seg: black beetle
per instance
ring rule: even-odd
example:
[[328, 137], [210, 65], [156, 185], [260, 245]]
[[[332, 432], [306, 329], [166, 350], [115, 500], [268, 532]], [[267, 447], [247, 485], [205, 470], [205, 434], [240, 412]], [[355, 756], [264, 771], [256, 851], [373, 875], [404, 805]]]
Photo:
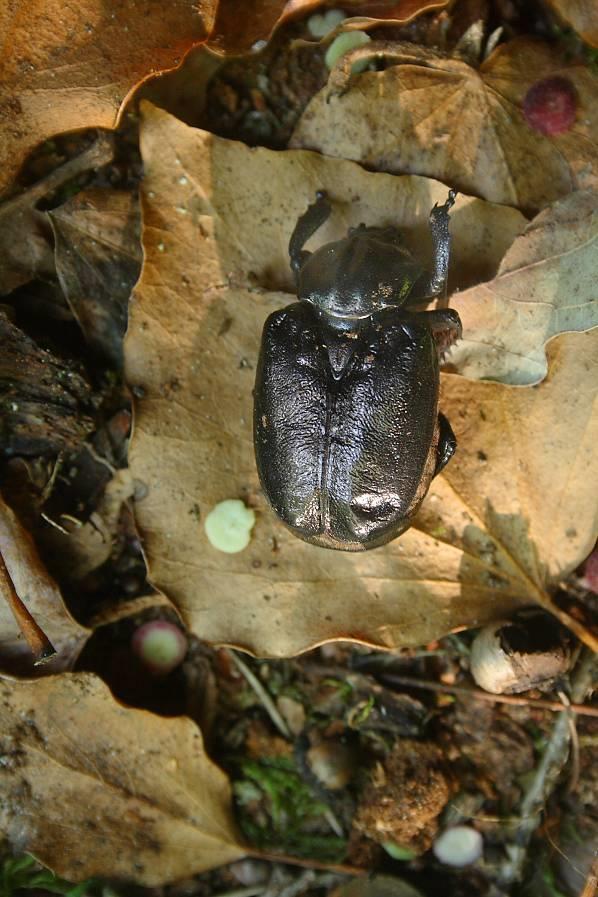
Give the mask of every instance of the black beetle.
[[298, 301], [270, 315], [265, 323], [255, 385], [254, 434], [257, 467], [262, 487], [275, 513], [299, 537], [317, 546], [352, 551], [377, 547], [397, 537], [407, 528], [425, 496], [433, 477], [446, 465], [456, 449], [456, 439], [446, 418], [438, 413], [439, 355], [461, 335], [461, 322], [455, 310], [411, 311], [405, 306], [440, 295], [445, 290], [449, 257], [449, 212], [456, 196], [452, 190], [445, 205], [433, 208], [429, 219], [434, 248], [434, 268], [427, 276], [403, 245], [397, 227], [356, 227], [344, 239], [326, 244], [311, 254], [302, 247], [328, 217], [332, 209], [324, 191], [298, 220], [289, 243], [290, 263], [296, 276]]

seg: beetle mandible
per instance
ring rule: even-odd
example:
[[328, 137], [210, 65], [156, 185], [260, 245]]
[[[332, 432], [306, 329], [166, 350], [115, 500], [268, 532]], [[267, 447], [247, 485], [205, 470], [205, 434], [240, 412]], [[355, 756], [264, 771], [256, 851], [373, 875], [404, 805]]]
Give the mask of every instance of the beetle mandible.
[[264, 328], [254, 394], [254, 436], [257, 466], [262, 487], [277, 516], [300, 538], [317, 546], [350, 551], [374, 548], [389, 542], [408, 528], [435, 475], [448, 463], [457, 446], [449, 421], [438, 411], [439, 357], [461, 334], [461, 322], [455, 310], [413, 311], [408, 306], [439, 296], [446, 288], [449, 257], [449, 212], [457, 195], [451, 190], [445, 204], [431, 209], [430, 226], [434, 250], [433, 270], [426, 273], [402, 244], [399, 228], [358, 225], [342, 239], [309, 252], [302, 247], [332, 213], [328, 196], [321, 190], [296, 225], [289, 241], [290, 264], [296, 276], [298, 301], [268, 316]]

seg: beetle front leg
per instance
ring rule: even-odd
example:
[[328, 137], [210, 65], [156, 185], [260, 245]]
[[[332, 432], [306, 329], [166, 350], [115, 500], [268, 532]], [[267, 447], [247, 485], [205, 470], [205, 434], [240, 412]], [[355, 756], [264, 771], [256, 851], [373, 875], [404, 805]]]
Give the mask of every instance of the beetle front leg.
[[420, 301], [425, 298], [432, 298], [445, 294], [447, 281], [450, 253], [449, 212], [455, 202], [457, 193], [451, 188], [446, 202], [441, 206], [435, 205], [430, 214], [429, 224], [432, 237], [434, 265], [431, 273], [426, 280], [416, 283], [414, 291], [410, 294], [409, 302]]
[[289, 241], [289, 252], [292, 271], [297, 275], [306, 260], [312, 254], [302, 248], [306, 242], [327, 219], [332, 211], [325, 191], [319, 190], [316, 194], [316, 201], [308, 207], [305, 213], [299, 217]]

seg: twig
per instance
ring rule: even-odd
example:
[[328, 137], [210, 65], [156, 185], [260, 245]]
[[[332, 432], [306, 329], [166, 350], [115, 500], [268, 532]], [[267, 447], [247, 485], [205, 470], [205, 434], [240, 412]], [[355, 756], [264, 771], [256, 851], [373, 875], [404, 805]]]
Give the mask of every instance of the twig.
[[[567, 787], [567, 791], [571, 792], [575, 790], [579, 779], [580, 766], [579, 751], [579, 739], [574, 716], [570, 713], [568, 716], [569, 732], [571, 741], [571, 773]], [[567, 696], [564, 692], [559, 690], [557, 694], [563, 703], [571, 710], [571, 704]]]
[[345, 864], [340, 864], [328, 863], [312, 859], [306, 859], [290, 855], [263, 852], [258, 850], [248, 849], [246, 855], [256, 859], [265, 860], [269, 862], [279, 863], [311, 869], [311, 868], [338, 874], [357, 877], [368, 875], [370, 870]]
[[21, 599], [17, 592], [3, 557], [0, 553], [0, 584], [17, 623], [32, 652], [36, 666], [45, 662], [57, 653], [54, 647], [46, 635], [30, 613]]
[[464, 695], [474, 699], [494, 703], [535, 707], [549, 710], [553, 712], [571, 711], [579, 715], [598, 717], [598, 708], [576, 703], [566, 704], [551, 700], [530, 698], [516, 695], [496, 695], [477, 689], [465, 686], [447, 685], [413, 677], [399, 675], [392, 673], [384, 673], [379, 676], [380, 679], [391, 684], [413, 687], [443, 693]]
[[283, 737], [289, 741], [291, 738], [291, 734], [284, 720], [266, 689], [255, 675], [233, 650], [229, 650], [229, 654], [235, 664], [259, 698], [273, 723]]
[[95, 141], [85, 150], [77, 156], [66, 162], [25, 190], [0, 205], [0, 219], [11, 216], [22, 206], [34, 205], [49, 194], [53, 193], [60, 187], [80, 174], [102, 166], [110, 162], [114, 156], [114, 142], [112, 136], [101, 132]]
[[63, 527], [51, 518], [43, 511], [39, 514], [49, 525], [56, 529], [64, 535], [70, 535], [69, 531]]
[[[558, 778], [567, 760], [570, 736], [569, 730], [571, 710], [564, 710], [559, 715], [538, 766], [521, 802], [519, 814], [520, 819], [513, 841], [507, 848], [507, 858], [499, 872], [499, 884], [509, 885], [521, 879], [529, 841], [538, 825], [541, 813], [549, 796], [557, 784]], [[580, 660], [572, 681], [571, 693], [574, 700], [580, 703], [594, 686], [594, 674], [596, 658], [586, 649], [580, 656]]]
[[266, 884], [262, 884], [251, 887], [239, 888], [218, 894], [216, 897], [256, 897], [266, 891]]

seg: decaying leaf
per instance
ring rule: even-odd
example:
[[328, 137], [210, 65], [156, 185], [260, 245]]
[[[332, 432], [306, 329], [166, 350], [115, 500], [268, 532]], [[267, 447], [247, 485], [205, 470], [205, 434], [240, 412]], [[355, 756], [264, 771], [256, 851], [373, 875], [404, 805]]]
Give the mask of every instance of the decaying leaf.
[[105, 134], [100, 134], [92, 144], [78, 156], [71, 159], [27, 189], [0, 204], [0, 295], [4, 295], [37, 277], [52, 277], [55, 272], [51, 232], [46, 215], [37, 208], [38, 201], [50, 195], [83, 172], [102, 166], [110, 162], [113, 156], [112, 140]]
[[97, 569], [111, 556], [117, 539], [119, 520], [124, 502], [132, 498], [134, 488], [129, 469], [117, 469], [97, 498], [95, 509], [89, 519], [82, 523], [66, 516], [60, 517], [60, 529], [56, 527], [46, 527], [43, 536], [44, 549], [51, 551], [54, 557], [54, 572], [63, 582], [72, 584], [79, 582], [92, 571]]
[[451, 305], [459, 311], [463, 324], [463, 338], [451, 354], [451, 362], [459, 372], [475, 378], [488, 378], [515, 384], [528, 384], [540, 381], [548, 369], [543, 344], [556, 334], [568, 331], [582, 331], [598, 325], [598, 192], [580, 190], [559, 201], [536, 217], [516, 240], [506, 254], [495, 277], [490, 282], [477, 285], [452, 296]]
[[86, 0], [70, 5], [58, 0], [6, 0], [0, 6], [0, 30], [5, 48], [0, 66], [0, 191], [9, 184], [27, 154], [35, 145], [54, 133], [89, 127], [114, 127], [121, 104], [130, 89], [144, 77], [176, 66], [190, 47], [205, 40], [213, 24], [215, 4], [212, 0], [171, 0], [166, 4], [160, 0], [145, 0], [135, 3], [107, 4], [101, 0]]
[[80, 192], [71, 200], [48, 214], [54, 231], [56, 268], [66, 298], [91, 348], [116, 367], [122, 365], [122, 340], [126, 327], [127, 302], [132, 288], [138, 276], [141, 263], [141, 248], [139, 242], [139, 212], [137, 197], [128, 191], [96, 190]]
[[[337, 87], [329, 85], [319, 92], [304, 111], [290, 143], [291, 147], [315, 149], [329, 156], [356, 160], [373, 169], [397, 173], [412, 173], [437, 178], [473, 195], [525, 209], [537, 209], [577, 188], [597, 186], [598, 109], [595, 99], [598, 80], [585, 65], [568, 61], [552, 46], [522, 38], [500, 46], [477, 70], [457, 59], [444, 58], [417, 48], [418, 64], [398, 64], [380, 72], [367, 72], [352, 79], [346, 92], [339, 96]], [[571, 83], [578, 104], [573, 125], [561, 133], [545, 136], [526, 122], [522, 109], [523, 100], [531, 86], [541, 80], [558, 77]], [[406, 45], [384, 46], [381, 54], [401, 61]], [[374, 52], [369, 45], [345, 56], [346, 67], [354, 56]]]
[[[265, 287], [290, 289], [287, 248], [290, 231], [318, 187], [327, 189], [334, 200], [335, 218], [322, 228], [322, 242], [358, 223], [399, 223], [417, 243], [424, 241], [429, 208], [446, 197], [446, 188], [432, 181], [367, 173], [353, 164], [304, 153], [276, 153], [241, 146], [189, 128], [159, 110], [147, 108], [141, 139], [146, 173], [144, 208], [144, 268], [134, 298], [125, 352], [128, 381], [144, 390], [137, 407], [131, 461], [133, 476], [147, 485], [147, 496], [137, 505], [152, 581], [172, 599], [191, 629], [207, 641], [240, 645], [261, 655], [286, 656], [331, 639], [345, 638], [385, 647], [423, 643], [458, 627], [475, 625], [535, 602], [553, 609], [547, 589], [586, 556], [596, 536], [592, 403], [595, 393], [596, 333], [563, 337], [548, 347], [553, 366], [547, 380], [534, 391], [447, 376], [442, 404], [459, 438], [459, 454], [433, 484], [417, 525], [392, 544], [360, 555], [333, 552], [304, 544], [286, 531], [266, 506], [258, 485], [252, 446], [252, 390], [262, 325], [267, 313], [289, 301], [289, 293], [266, 292]], [[452, 222], [458, 282], [498, 264], [493, 222], [507, 245], [522, 226], [517, 212], [460, 196]], [[225, 498], [245, 498], [258, 512], [252, 542], [241, 554], [226, 555], [209, 546], [202, 523], [212, 506]], [[576, 623], [559, 614], [573, 628], [589, 639]]]
[[230, 807], [230, 787], [224, 773], [205, 756], [201, 733], [194, 723], [184, 717], [167, 719], [117, 704], [106, 685], [94, 675], [80, 673], [31, 682], [0, 681], [0, 750], [4, 758], [0, 768], [0, 830], [18, 852], [28, 851], [59, 874], [75, 882], [94, 875], [132, 880], [149, 887], [171, 882], [236, 859], [245, 853], [236, 833]]
[[89, 382], [73, 365], [49, 351], [40, 347], [0, 311], [0, 413], [0, 450], [7, 456], [55, 455], [62, 450], [74, 450], [93, 429], [93, 422], [89, 415], [92, 403], [92, 391]]
[[88, 636], [88, 630], [76, 623], [66, 610], [58, 587], [41, 562], [31, 538], [19, 522], [15, 514], [0, 497], [0, 552], [9, 577], [16, 592], [33, 618], [49, 639], [58, 653], [41, 667], [34, 667], [34, 660], [28, 645], [20, 631], [4, 592], [10, 585], [3, 582], [0, 598], [0, 667], [3, 671], [21, 675], [38, 675], [56, 672], [69, 667]]

